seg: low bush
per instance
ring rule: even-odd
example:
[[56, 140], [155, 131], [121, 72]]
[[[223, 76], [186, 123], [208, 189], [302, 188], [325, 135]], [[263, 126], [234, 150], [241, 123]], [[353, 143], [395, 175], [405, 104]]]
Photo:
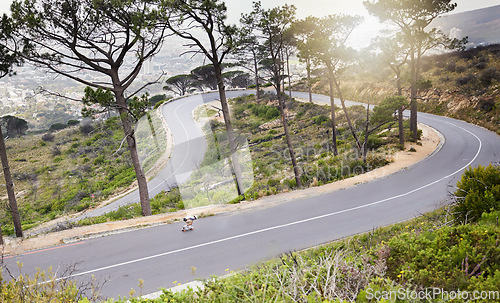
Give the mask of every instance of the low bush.
[[45, 142], [51, 142], [55, 139], [55, 135], [51, 133], [47, 133], [45, 134], [40, 138]]
[[93, 128], [92, 124], [88, 123], [81, 125], [79, 129], [81, 133], [86, 135], [90, 134], [93, 130]]
[[325, 115], [320, 115], [315, 117], [311, 120], [313, 120], [315, 124], [320, 125], [321, 125], [330, 121], [330, 119]]
[[459, 224], [471, 222], [475, 222], [481, 218], [482, 214], [500, 210], [500, 167], [491, 164], [487, 167], [481, 166], [467, 169], [460, 180], [457, 184], [457, 189], [454, 194], [455, 208], [454, 206], [456, 220]]
[[68, 120], [67, 123], [68, 126], [74, 126], [80, 124], [80, 121], [76, 120]]
[[65, 129], [65, 128], [69, 126], [67, 124], [59, 123], [55, 123], [50, 126], [49, 131], [53, 132], [59, 130]]
[[39, 270], [31, 277], [21, 272], [22, 264], [18, 264], [19, 275], [11, 276], [10, 279], [6, 279], [1, 275], [6, 272], [9, 273], [14, 269], [3, 269], [0, 273], [0, 302], [22, 303], [23, 302], [52, 303], [83, 302], [95, 302], [105, 300], [99, 294], [104, 283], [99, 282], [94, 278], [87, 282], [77, 282], [72, 279], [56, 279], [60, 276], [66, 277], [71, 275], [76, 271], [75, 266], [69, 266], [56, 274], [50, 269], [46, 271]]

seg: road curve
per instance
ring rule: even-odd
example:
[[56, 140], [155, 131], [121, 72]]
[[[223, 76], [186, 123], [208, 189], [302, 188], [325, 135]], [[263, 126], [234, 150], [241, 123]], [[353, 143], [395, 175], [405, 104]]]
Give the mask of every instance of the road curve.
[[[22, 255], [4, 258], [4, 264], [13, 270], [17, 261], [24, 264], [23, 273], [32, 273], [36, 267], [62, 269], [77, 262], [77, 270], [71, 277], [81, 281], [88, 281], [93, 274], [98, 280], [107, 280], [101, 294], [114, 298], [128, 294], [131, 288], [138, 290], [138, 279], [144, 279], [143, 294], [156, 291], [161, 287], [168, 288], [177, 283], [183, 283], [197, 279], [226, 274], [226, 269], [236, 270], [280, 254], [309, 247], [411, 218], [434, 209], [447, 197], [449, 186], [454, 185], [465, 168], [500, 161], [500, 136], [482, 128], [453, 119], [420, 113], [419, 120], [441, 132], [446, 141], [439, 151], [415, 165], [384, 178], [318, 196], [296, 200], [269, 208], [204, 218], [196, 221], [194, 232], [180, 233], [182, 222], [158, 226], [31, 252]], [[188, 108], [189, 100], [180, 100], [172, 103], [166, 115], [177, 115], [182, 122], [191, 112]], [[196, 132], [188, 123], [170, 124], [170, 116], [166, 116], [174, 135], [181, 132], [181, 137], [188, 132]], [[173, 162], [188, 163], [193, 159], [184, 159], [187, 149], [194, 148], [201, 150], [202, 145], [197, 144], [183, 148], [179, 158], [173, 154]], [[210, 101], [217, 98], [217, 94], [207, 94], [193, 103]], [[183, 142], [181, 138], [174, 137], [175, 146]], [[244, 92], [228, 92], [230, 98]], [[328, 97], [315, 95], [314, 98], [321, 101]], [[173, 171], [186, 169], [179, 167], [172, 167]], [[163, 185], [168, 177], [164, 175]]]
[[[189, 177], [191, 172], [195, 170], [202, 160], [207, 147], [203, 132], [193, 119], [192, 112], [197, 106], [220, 99], [218, 92], [210, 92], [212, 93], [199, 94], [188, 96], [168, 103], [162, 106], [161, 111], [173, 136], [174, 145], [172, 155], [169, 162], [160, 171], [153, 179], [148, 182], [148, 189], [150, 197], [153, 197], [163, 190], [169, 190], [172, 186], [179, 185], [186, 181]], [[84, 218], [98, 216], [111, 211], [116, 210], [121, 206], [139, 202], [139, 196], [137, 189], [130, 193], [103, 207], [88, 211], [71, 220], [75, 222]], [[226, 93], [228, 98], [233, 98], [245, 94], [253, 93], [256, 91], [250, 90], [244, 91], [229, 91]]]

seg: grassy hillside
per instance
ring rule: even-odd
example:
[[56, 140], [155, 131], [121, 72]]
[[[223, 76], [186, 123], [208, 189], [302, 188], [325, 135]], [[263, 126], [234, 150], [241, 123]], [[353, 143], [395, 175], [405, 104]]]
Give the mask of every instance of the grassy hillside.
[[[102, 202], [124, 191], [132, 185], [136, 178], [119, 118], [113, 117], [105, 121], [81, 125], [42, 135], [33, 135], [7, 140], [6, 145], [24, 230], [63, 215], [78, 212], [98, 205]], [[145, 172], [152, 168], [165, 151], [167, 144], [167, 137], [161, 121], [156, 112], [150, 112], [136, 123], [135, 134], [141, 164]], [[0, 187], [0, 195], [2, 202], [0, 212], [0, 221], [3, 233], [8, 235], [13, 233], [11, 215], [7, 208], [8, 201], [5, 187]]]
[[[332, 182], [365, 172], [387, 164], [397, 146], [397, 129], [388, 130], [382, 126], [378, 134], [371, 135], [368, 142], [370, 153], [365, 164], [356, 154], [354, 139], [348, 128], [345, 115], [340, 109], [336, 107], [337, 125], [337, 144], [339, 151], [339, 156], [333, 156], [331, 149], [331, 137], [330, 106], [325, 106], [293, 101], [287, 105], [290, 131], [298, 163], [303, 172], [301, 177], [304, 187], [316, 186]], [[271, 94], [257, 102], [254, 95], [236, 98], [232, 101], [235, 128], [241, 133], [248, 137], [251, 147], [254, 168], [255, 182], [247, 194], [249, 199], [253, 193], [255, 199], [263, 195], [262, 191], [270, 191], [274, 193], [282, 191], [287, 191], [295, 186], [294, 176], [287, 152], [286, 143], [277, 108], [277, 102]], [[354, 106], [349, 109], [350, 116], [358, 130], [362, 129], [366, 119], [366, 109], [361, 106]], [[216, 125], [215, 131], [222, 129], [220, 125]]]
[[432, 88], [422, 92], [423, 99], [419, 110], [460, 119], [485, 127], [500, 134], [500, 44], [468, 50], [464, 52], [458, 52], [425, 58], [423, 66], [423, 79], [431, 82]]
[[[119, 192], [132, 183], [135, 178], [135, 174], [130, 162], [130, 158], [126, 147], [119, 148], [124, 135], [117, 117], [104, 122], [79, 126], [53, 133], [42, 135], [27, 136], [23, 138], [9, 139], [6, 143], [19, 206], [24, 229], [55, 218], [63, 214], [80, 211], [95, 205], [101, 200]], [[13, 229], [10, 216], [6, 206], [8, 202], [5, 187], [0, 187], [0, 194], [3, 206], [0, 213], [0, 220], [4, 234], [12, 233]]]

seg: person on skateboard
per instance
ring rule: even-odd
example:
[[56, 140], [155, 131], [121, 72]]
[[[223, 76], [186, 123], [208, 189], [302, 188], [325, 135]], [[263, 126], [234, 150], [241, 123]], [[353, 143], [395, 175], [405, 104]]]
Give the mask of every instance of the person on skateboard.
[[198, 218], [194, 215], [192, 216], [183, 218], [183, 220], [187, 223], [183, 226], [182, 231], [189, 230], [193, 230], [192, 224], [194, 223], [192, 222]]

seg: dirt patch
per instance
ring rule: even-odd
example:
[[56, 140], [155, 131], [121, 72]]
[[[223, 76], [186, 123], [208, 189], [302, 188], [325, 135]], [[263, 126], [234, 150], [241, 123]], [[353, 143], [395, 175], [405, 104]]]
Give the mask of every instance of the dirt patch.
[[[397, 152], [392, 156], [393, 162], [387, 165], [364, 174], [318, 187], [313, 187], [272, 196], [268, 196], [252, 201], [244, 201], [238, 204], [209, 206], [200, 208], [156, 215], [121, 221], [105, 223], [81, 227], [20, 239], [5, 236], [3, 250], [4, 254], [15, 255], [21, 254], [27, 251], [73, 242], [94, 237], [98, 237], [139, 228], [172, 223], [180, 220], [187, 215], [196, 215], [202, 217], [223, 213], [245, 211], [268, 207], [296, 199], [315, 196], [349, 187], [383, 177], [409, 167], [424, 159], [440, 148], [444, 141], [442, 135], [427, 125], [420, 124], [419, 128], [423, 130], [421, 144], [407, 144], [404, 151]], [[413, 147], [415, 152], [408, 151]], [[64, 224], [64, 219], [59, 220]]]

